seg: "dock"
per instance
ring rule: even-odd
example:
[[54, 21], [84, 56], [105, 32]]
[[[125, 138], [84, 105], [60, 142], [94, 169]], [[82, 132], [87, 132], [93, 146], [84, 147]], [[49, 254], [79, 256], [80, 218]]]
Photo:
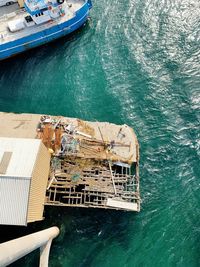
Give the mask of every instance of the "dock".
[[53, 116], [37, 114], [24, 114], [0, 113], [0, 119], [1, 123], [0, 132], [0, 138], [39, 139], [43, 144], [50, 155], [48, 175], [46, 183], [44, 205], [97, 208], [113, 209], [131, 211], [140, 211], [139, 172], [139, 145], [133, 129], [126, 125], [118, 125], [106, 122], [91, 122], [78, 119], [59, 116]]

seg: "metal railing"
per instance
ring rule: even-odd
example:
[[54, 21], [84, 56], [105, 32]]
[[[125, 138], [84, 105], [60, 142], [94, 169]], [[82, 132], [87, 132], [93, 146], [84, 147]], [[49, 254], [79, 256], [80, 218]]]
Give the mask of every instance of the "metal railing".
[[8, 265], [14, 262], [33, 251], [39, 248], [40, 248], [40, 259], [39, 266], [42, 267], [48, 267], [49, 255], [51, 245], [52, 241], [59, 233], [59, 229], [56, 227], [52, 227], [47, 229], [19, 238], [0, 244], [0, 267], [3, 267]]

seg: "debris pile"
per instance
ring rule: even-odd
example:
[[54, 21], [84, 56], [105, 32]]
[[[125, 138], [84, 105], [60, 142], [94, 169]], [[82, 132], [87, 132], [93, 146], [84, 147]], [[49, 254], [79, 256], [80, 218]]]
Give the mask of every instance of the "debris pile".
[[140, 211], [139, 181], [139, 148], [136, 136], [131, 128], [126, 125], [119, 126], [114, 124], [98, 122], [88, 122], [77, 119], [63, 117], [41, 116], [40, 120], [37, 127], [37, 138], [40, 138], [52, 154], [51, 161], [51, 169], [47, 188], [46, 201], [46, 205], [108, 208]]

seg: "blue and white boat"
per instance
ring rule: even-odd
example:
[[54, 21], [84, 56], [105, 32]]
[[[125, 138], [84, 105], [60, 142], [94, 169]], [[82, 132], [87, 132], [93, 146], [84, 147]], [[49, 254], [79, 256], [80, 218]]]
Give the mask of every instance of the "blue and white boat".
[[23, 3], [22, 0], [18, 0], [18, 4], [13, 4], [12, 6], [0, 7], [1, 14], [3, 9], [4, 14], [0, 15], [0, 60], [2, 60], [49, 42], [73, 32], [85, 23], [89, 15], [89, 11], [92, 6], [91, 0], [25, 0]]

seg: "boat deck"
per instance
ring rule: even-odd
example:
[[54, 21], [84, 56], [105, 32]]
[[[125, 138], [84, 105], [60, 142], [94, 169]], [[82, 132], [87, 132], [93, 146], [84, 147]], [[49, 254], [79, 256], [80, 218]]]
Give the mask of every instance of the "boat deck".
[[20, 10], [20, 8], [18, 4], [19, 3], [14, 3], [14, 4], [7, 6], [1, 6], [0, 9], [0, 18], [5, 15], [16, 11], [19, 10]]
[[41, 31], [47, 29], [60, 23], [62, 23], [74, 17], [76, 11], [80, 9], [84, 3], [84, 1], [82, 0], [66, 0], [62, 5], [64, 9], [66, 11], [64, 16], [49, 21], [39, 25], [35, 25], [30, 27], [26, 27], [23, 29], [19, 31], [15, 32], [10, 32], [8, 28], [8, 22], [10, 21], [19, 19], [29, 15], [25, 10], [24, 7], [20, 9], [18, 4], [12, 4], [14, 5], [0, 7], [0, 44], [3, 44], [17, 39], [22, 38], [27, 36]]
[[[5, 38], [7, 36], [5, 35], [9, 33], [12, 34], [8, 29], [8, 22], [14, 19], [16, 19], [20, 18], [25, 15], [24, 9], [20, 9], [19, 5], [16, 2], [15, 4], [8, 6], [4, 6], [0, 7], [0, 34], [4, 34]], [[3, 42], [2, 38], [1, 37], [0, 41]]]

